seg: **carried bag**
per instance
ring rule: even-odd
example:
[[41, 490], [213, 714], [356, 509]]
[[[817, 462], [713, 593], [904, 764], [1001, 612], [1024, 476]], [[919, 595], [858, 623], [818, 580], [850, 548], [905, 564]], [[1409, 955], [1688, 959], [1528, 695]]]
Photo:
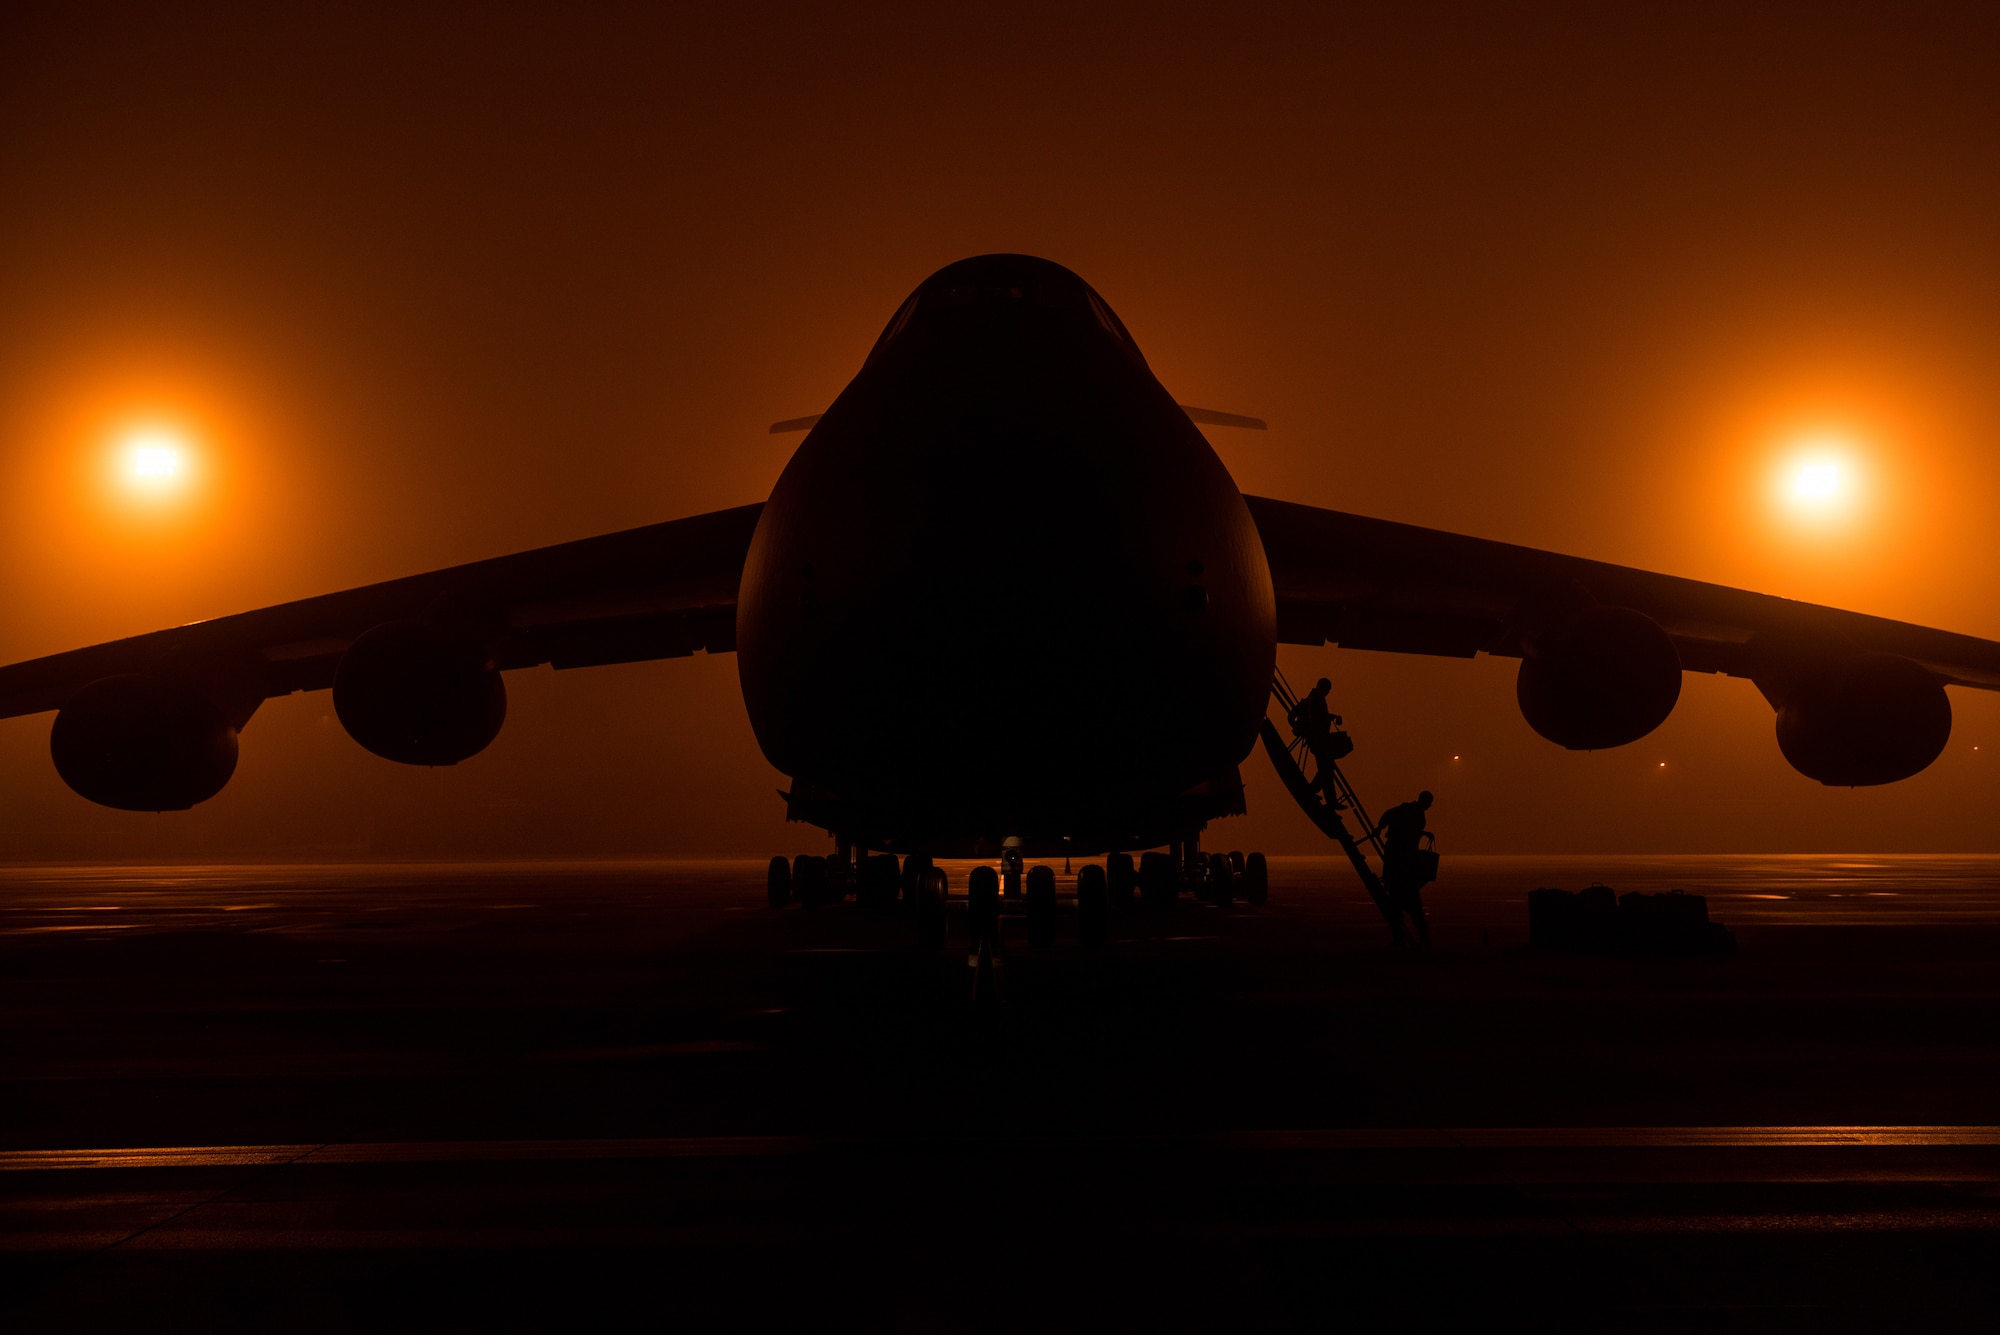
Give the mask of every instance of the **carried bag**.
[[1434, 847], [1434, 837], [1428, 830], [1424, 835], [1426, 846], [1416, 850], [1410, 855], [1411, 860], [1410, 864], [1415, 881], [1419, 885], [1429, 884], [1436, 880], [1440, 864], [1440, 856]]

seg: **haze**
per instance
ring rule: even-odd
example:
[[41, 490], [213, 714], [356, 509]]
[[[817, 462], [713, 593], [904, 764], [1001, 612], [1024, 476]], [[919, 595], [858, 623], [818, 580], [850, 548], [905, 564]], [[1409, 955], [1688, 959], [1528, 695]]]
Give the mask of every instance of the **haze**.
[[[761, 499], [798, 439], [764, 427], [826, 406], [910, 287], [944, 262], [993, 249], [1039, 253], [1078, 270], [1115, 306], [1176, 398], [1270, 419], [1270, 432], [1208, 432], [1243, 490], [1617, 561], [2000, 638], [2000, 462], [2000, 194], [1995, 22], [1988, 12], [1665, 11], [1245, 10], [1197, 20], [1146, 7], [607, 10], [159, 11], [10, 6], [0, 41], [0, 662], [469, 559]], [[324, 694], [269, 701], [246, 730], [236, 780], [196, 812], [144, 818], [92, 807], [63, 787], [46, 758], [47, 716], [0, 722], [0, 858], [565, 856], [820, 851], [821, 835], [785, 824], [725, 656], [509, 678], [510, 720], [495, 746], [456, 770], [409, 770], [369, 757], [341, 733]], [[1783, 763], [1767, 706], [1748, 682], [1690, 676], [1677, 713], [1652, 737], [1616, 752], [1572, 756], [1534, 737], [1514, 708], [1512, 663], [1284, 649], [1293, 681], [1328, 674], [1359, 745], [1349, 773], [1377, 806], [1432, 786], [1448, 851], [1991, 851], [2000, 700], [1956, 691], [1954, 740], [1930, 771], [1886, 790], [1827, 791]], [[1256, 755], [1244, 764], [1253, 814], [1214, 830], [1215, 847], [1325, 850]], [[174, 494], [118, 487], [106, 475], [121, 433], [145, 426], [178, 434]], [[1786, 479], [1844, 502], [1804, 516], [1786, 500]]]

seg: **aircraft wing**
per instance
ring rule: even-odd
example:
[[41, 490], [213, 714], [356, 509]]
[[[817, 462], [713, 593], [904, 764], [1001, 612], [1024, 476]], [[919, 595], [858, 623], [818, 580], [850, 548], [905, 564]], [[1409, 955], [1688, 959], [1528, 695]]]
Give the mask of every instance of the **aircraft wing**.
[[1913, 660], [1943, 683], [2000, 691], [2000, 642], [1643, 570], [1283, 501], [1245, 496], [1266, 547], [1276, 593], [1280, 642], [1451, 656], [1524, 656], [1524, 638], [1568, 609], [1592, 606], [1630, 607], [1657, 622], [1673, 639], [1684, 669], [1756, 679], [1776, 654], [1885, 653]]
[[153, 672], [247, 683], [251, 700], [331, 686], [341, 655], [355, 638], [383, 622], [444, 614], [480, 629], [497, 647], [494, 664], [503, 670], [543, 664], [569, 668], [733, 650], [736, 602], [741, 569], [763, 505], [759, 503], [485, 560], [82, 648], [0, 668], [0, 718], [56, 710], [93, 681], [121, 673]]

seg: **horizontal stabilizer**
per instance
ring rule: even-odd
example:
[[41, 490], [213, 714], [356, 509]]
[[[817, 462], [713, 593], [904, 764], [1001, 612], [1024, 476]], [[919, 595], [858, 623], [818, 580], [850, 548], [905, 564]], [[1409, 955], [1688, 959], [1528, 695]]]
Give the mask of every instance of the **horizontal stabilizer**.
[[1267, 423], [1260, 418], [1228, 413], [1182, 404], [1181, 408], [1191, 420], [1199, 424], [1260, 430], [1267, 429]]

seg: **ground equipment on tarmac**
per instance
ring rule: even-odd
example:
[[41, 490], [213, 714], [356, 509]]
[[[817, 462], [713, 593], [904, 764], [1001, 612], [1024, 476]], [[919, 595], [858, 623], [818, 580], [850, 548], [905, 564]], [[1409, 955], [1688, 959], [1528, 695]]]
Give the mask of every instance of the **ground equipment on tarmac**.
[[1536, 888], [1529, 896], [1531, 946], [1566, 953], [1637, 957], [1727, 955], [1735, 951], [1735, 935], [1722, 924], [1709, 918], [1705, 897], [1678, 889], [1658, 894], [1632, 892], [1621, 895], [1599, 883], [1574, 894], [1557, 888]]

